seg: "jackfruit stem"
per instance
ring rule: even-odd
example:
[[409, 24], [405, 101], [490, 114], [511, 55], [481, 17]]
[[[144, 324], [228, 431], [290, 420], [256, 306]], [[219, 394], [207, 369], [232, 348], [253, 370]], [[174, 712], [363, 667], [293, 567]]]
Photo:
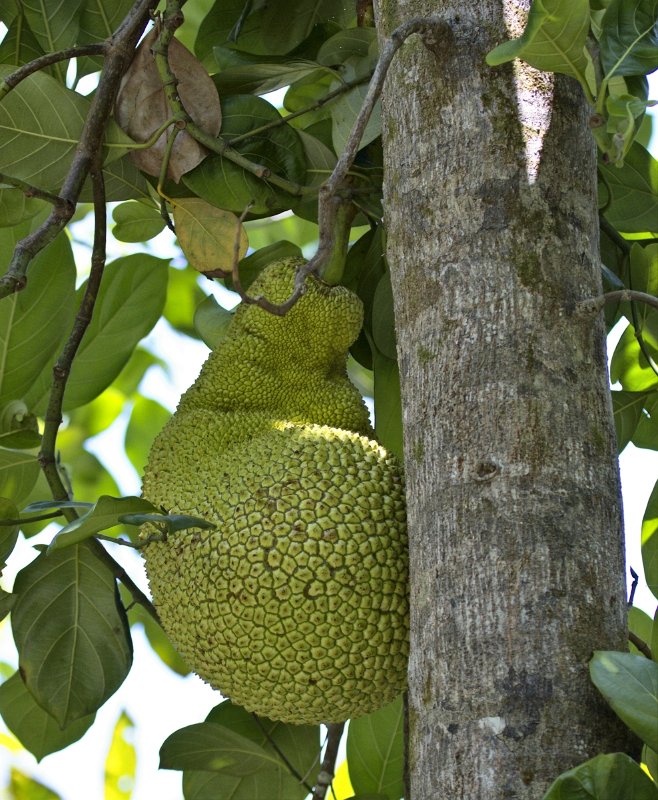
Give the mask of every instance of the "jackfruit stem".
[[338, 196], [331, 199], [331, 209], [329, 213], [330, 219], [324, 219], [325, 225], [324, 229], [329, 231], [328, 243], [328, 255], [322, 262], [318, 273], [320, 278], [329, 285], [336, 285], [340, 283], [345, 267], [351, 224], [356, 214], [357, 210], [352, 201]]

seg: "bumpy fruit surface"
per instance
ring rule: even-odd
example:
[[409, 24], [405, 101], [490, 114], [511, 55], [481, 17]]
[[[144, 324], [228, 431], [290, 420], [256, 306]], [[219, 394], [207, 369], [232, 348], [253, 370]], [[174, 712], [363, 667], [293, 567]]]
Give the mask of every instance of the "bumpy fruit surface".
[[[276, 317], [256, 306], [239, 307], [226, 338], [208, 359], [194, 385], [182, 396], [178, 409], [154, 443], [144, 477], [144, 496], [167, 511], [198, 515], [216, 524], [215, 530], [187, 529], [145, 547], [146, 565], [155, 604], [168, 635], [193, 670], [237, 704], [273, 719], [296, 723], [333, 722], [365, 714], [394, 699], [405, 686], [408, 646], [407, 555], [404, 490], [401, 468], [396, 459], [374, 440], [365, 405], [345, 373], [346, 351], [359, 333], [363, 315], [360, 300], [343, 287], [331, 287], [309, 276], [304, 295], [285, 317]], [[270, 264], [249, 292], [283, 302], [292, 292], [297, 259]]]

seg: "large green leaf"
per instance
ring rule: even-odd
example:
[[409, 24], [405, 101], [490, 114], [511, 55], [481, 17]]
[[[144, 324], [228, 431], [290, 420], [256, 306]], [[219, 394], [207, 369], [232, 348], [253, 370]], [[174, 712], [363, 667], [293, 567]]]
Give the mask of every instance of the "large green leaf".
[[404, 793], [403, 771], [404, 761], [404, 714], [401, 696], [390, 704], [371, 714], [352, 720], [349, 727], [347, 742], [347, 756], [350, 780], [356, 793], [368, 793], [381, 794], [389, 800], [398, 800]]
[[213, 6], [200, 24], [194, 47], [196, 56], [203, 61], [211, 61], [207, 66], [211, 66], [214, 61], [212, 54], [214, 46], [222, 46], [228, 44], [231, 33], [239, 33], [237, 40], [237, 46], [242, 51], [259, 54], [267, 52], [262, 42], [261, 19], [262, 15], [257, 9], [247, 15], [242, 21], [238, 32], [235, 26], [244, 13], [249, 11], [251, 5], [242, 0], [217, 0]]
[[[636, 635], [650, 647], [653, 629], [653, 619], [640, 608], [634, 606], [628, 609], [628, 627], [629, 631]], [[633, 643], [629, 641], [629, 652], [640, 655], [640, 651]]]
[[341, 0], [288, 0], [285, 13], [281, 13], [281, 8], [275, 3], [266, 5], [262, 21], [263, 41], [271, 53], [278, 54], [288, 53], [300, 44], [311, 32], [315, 25], [329, 21], [337, 22], [342, 21], [345, 14], [345, 3]]
[[601, 62], [607, 78], [613, 75], [641, 75], [650, 73], [658, 67], [658, 0], [612, 0], [603, 18], [601, 35], [599, 41]]
[[325, 66], [336, 66], [345, 63], [347, 59], [354, 57], [367, 58], [373, 46], [377, 45], [377, 33], [376, 28], [362, 27], [342, 30], [338, 32], [325, 41], [317, 53], [317, 62]]
[[652, 749], [658, 751], [658, 677], [658, 663], [641, 656], [613, 651], [596, 651], [590, 662], [590, 675], [593, 682], [621, 720]]
[[373, 353], [375, 429], [379, 440], [386, 448], [394, 453], [401, 459], [403, 458], [403, 442], [400, 387], [400, 380], [397, 362], [387, 358], [375, 349]]
[[[135, 254], [118, 259], [107, 266], [91, 322], [84, 336], [73, 365], [64, 395], [64, 409], [69, 410], [88, 402], [101, 393], [117, 376], [127, 362], [138, 343], [152, 328], [162, 313], [165, 302], [168, 272], [167, 267], [168, 261], [146, 254]], [[78, 292], [84, 292], [84, 284]]]
[[19, 13], [10, 25], [4, 38], [0, 44], [0, 64], [8, 64], [15, 67], [29, 62], [42, 56], [44, 52], [28, 25], [23, 14]]
[[[81, 0], [68, 0], [64, 2], [60, 0], [22, 0], [20, 5], [31, 30], [43, 51], [49, 53], [68, 48], [75, 44], [78, 37]], [[66, 64], [57, 67], [60, 76], [63, 80], [66, 73]]]
[[[354, 88], [331, 103], [332, 135], [334, 150], [338, 153], [342, 152], [352, 131], [355, 120], [361, 109], [368, 90], [368, 84], [363, 84]], [[381, 133], [381, 107], [378, 101], [369, 119], [360, 141], [360, 148], [364, 147], [377, 138]]]
[[633, 437], [642, 416], [645, 401], [647, 396], [646, 392], [633, 392], [612, 390], [612, 400], [618, 452], [622, 451]]
[[[641, 530], [642, 556], [646, 582], [656, 598], [658, 598], [658, 481], [651, 493], [644, 515]], [[653, 749], [658, 752], [658, 748]]]
[[[76, 271], [71, 246], [65, 234], [61, 234], [34, 258], [28, 272], [28, 282], [25, 289], [0, 301], [0, 407], [12, 400], [25, 397], [42, 371], [50, 368], [64, 334], [70, 330], [75, 309], [75, 285]], [[11, 242], [5, 240], [5, 233], [0, 233], [3, 257]]]
[[259, 745], [278, 760], [278, 765], [269, 764], [266, 768], [242, 777], [205, 771], [185, 771], [183, 778], [184, 795], [186, 800], [215, 800], [219, 797], [229, 797], [233, 800], [271, 800], [278, 797], [287, 800], [302, 800], [308, 792], [284, 765], [274, 749], [274, 744], [283, 753], [299, 775], [304, 776], [310, 785], [314, 783], [317, 776], [320, 746], [319, 726], [293, 725], [277, 722], [261, 717], [256, 721], [254, 715], [227, 701], [215, 707], [208, 716], [207, 721], [227, 728]]
[[38, 704], [25, 685], [18, 672], [0, 686], [0, 712], [6, 724], [27, 750], [31, 752], [38, 761], [51, 753], [61, 750], [81, 738], [94, 722], [95, 713], [79, 719], [62, 729], [55, 719]]
[[542, 800], [658, 800], [658, 788], [642, 770], [640, 766], [624, 753], [612, 753], [598, 756], [562, 774], [550, 787]]
[[[183, 176], [183, 183], [208, 202], [220, 208], [240, 213], [252, 202], [252, 214], [270, 214], [289, 207], [296, 199], [285, 192], [275, 190], [266, 180], [261, 180], [222, 156], [211, 155], [192, 171]], [[236, 151], [248, 159], [295, 183], [302, 183], [305, 175], [304, 151], [296, 131], [288, 125], [280, 125], [235, 145]], [[280, 121], [281, 117], [278, 111], [264, 99], [249, 95], [232, 95], [222, 99], [222, 137], [230, 144], [232, 138], [246, 133], [268, 123]]]
[[[110, 37], [133, 5], [133, 0], [85, 0], [82, 7], [79, 23], [80, 27], [78, 38], [78, 44], [102, 42]], [[77, 67], [77, 78], [102, 67], [102, 58], [78, 58]]]
[[[230, 65], [223, 68], [212, 77], [221, 97], [231, 94], [263, 94], [283, 88], [306, 76], [314, 74], [318, 71], [318, 63], [302, 60], [297, 60], [281, 63], [270, 63], [257, 60], [250, 62]], [[219, 60], [223, 52], [230, 53], [235, 52], [224, 48], [215, 48], [215, 57]], [[328, 71], [321, 68], [320, 72]]]
[[[36, 72], [24, 80], [0, 101], [0, 171], [48, 191], [57, 192], [66, 176], [90, 106], [90, 100], [66, 88], [55, 79], [41, 72]], [[105, 141], [113, 146], [108, 152], [108, 163], [124, 154], [132, 142], [111, 120], [107, 127]], [[0, 78], [12, 71], [10, 67], [0, 65]]]
[[26, 452], [0, 448], [0, 496], [10, 499], [18, 505], [28, 497], [39, 475], [39, 465], [35, 456]]
[[[649, 363], [642, 351], [634, 330], [633, 326], [629, 325], [624, 331], [614, 351], [611, 363], [610, 377], [613, 383], [619, 381], [625, 391], [642, 392], [655, 388], [658, 384], [658, 375]], [[656, 368], [658, 371], [658, 353], [649, 341], [644, 340], [645, 348], [650, 358], [656, 363]]]
[[586, 86], [585, 75], [590, 59], [585, 48], [585, 44], [590, 28], [590, 12], [588, 0], [533, 0], [530, 10], [526, 27], [521, 37], [502, 43], [487, 55], [487, 63], [496, 66], [518, 57], [537, 69], [571, 75]]
[[17, 575], [13, 590], [18, 596], [12, 610], [12, 629], [19, 655], [19, 668], [28, 688], [37, 701], [63, 727], [96, 711], [124, 680], [132, 661], [132, 647], [125, 612], [119, 602], [114, 573], [95, 556], [94, 547], [87, 542], [46, 555], [42, 553]]
[[372, 335], [375, 346], [384, 356], [393, 361], [397, 359], [393, 296], [391, 284], [390, 275], [387, 270], [379, 281], [373, 298], [372, 321]]
[[133, 407], [125, 435], [125, 452], [140, 476], [143, 472], [151, 446], [153, 441], [171, 415], [170, 411], [153, 399], [137, 395], [134, 401]]
[[0, 190], [0, 227], [12, 227], [24, 221], [29, 219], [42, 212], [47, 208], [47, 202], [34, 198], [28, 198], [20, 189], [6, 188]]
[[[630, 256], [630, 283], [633, 289], [658, 297], [658, 244], [649, 245], [644, 247], [638, 244], [632, 244]], [[645, 338], [649, 335], [650, 341], [654, 348], [658, 347], [658, 311], [646, 303], [636, 303], [634, 311], [628, 302], [622, 305], [622, 310], [628, 320], [640, 330]]]
[[633, 444], [637, 447], [649, 449], [658, 450], [658, 393], [652, 392], [646, 398], [643, 405], [643, 410], [632, 437]]
[[618, 230], [627, 233], [638, 233], [656, 231], [658, 227], [658, 163], [645, 148], [635, 141], [627, 153], [622, 167], [604, 164], [600, 159], [599, 168], [602, 180], [598, 186], [606, 219]]

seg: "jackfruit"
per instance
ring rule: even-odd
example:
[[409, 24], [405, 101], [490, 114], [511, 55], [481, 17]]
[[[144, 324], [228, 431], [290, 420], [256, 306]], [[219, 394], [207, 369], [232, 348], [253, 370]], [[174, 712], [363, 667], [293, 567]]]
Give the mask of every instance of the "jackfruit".
[[[360, 300], [348, 290], [308, 276], [302, 298], [284, 317], [276, 317], [256, 305], [240, 305], [224, 340], [208, 358], [196, 382], [183, 394], [177, 410], [154, 442], [145, 471], [143, 495], [169, 512], [197, 515], [216, 524], [213, 530], [189, 529], [146, 544], [144, 552], [153, 600], [167, 634], [193, 670], [234, 702], [271, 719], [300, 724], [338, 721], [366, 714], [394, 699], [405, 687], [408, 650], [407, 544], [403, 476], [398, 460], [375, 441], [365, 404], [346, 374], [346, 351], [359, 334], [363, 312]], [[298, 258], [270, 264], [250, 290], [278, 304], [292, 293]]]

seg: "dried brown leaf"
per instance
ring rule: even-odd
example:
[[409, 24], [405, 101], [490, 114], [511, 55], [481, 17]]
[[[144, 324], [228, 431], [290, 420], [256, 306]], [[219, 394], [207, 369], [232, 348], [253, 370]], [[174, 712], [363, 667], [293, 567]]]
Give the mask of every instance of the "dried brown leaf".
[[[138, 48], [132, 63], [122, 81], [115, 107], [115, 117], [120, 127], [137, 142], [146, 142], [172, 115], [151, 49], [155, 43], [159, 31], [154, 28], [144, 39]], [[209, 135], [218, 136], [221, 126], [221, 109], [216, 87], [203, 66], [187, 48], [174, 38], [169, 45], [168, 58], [171, 69], [178, 82], [177, 91], [185, 109], [195, 123]], [[185, 131], [181, 131], [176, 138], [169, 161], [167, 175], [178, 183], [182, 175], [194, 168], [204, 159], [208, 152]], [[149, 174], [159, 176], [169, 129], [157, 141], [155, 145], [145, 150], [132, 151], [131, 156], [138, 167]]]

